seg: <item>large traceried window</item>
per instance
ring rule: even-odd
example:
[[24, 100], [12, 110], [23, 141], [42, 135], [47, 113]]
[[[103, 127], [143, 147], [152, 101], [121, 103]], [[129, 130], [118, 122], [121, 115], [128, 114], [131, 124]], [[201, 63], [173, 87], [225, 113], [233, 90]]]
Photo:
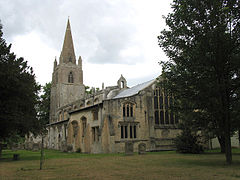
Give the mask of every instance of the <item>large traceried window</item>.
[[174, 100], [173, 96], [169, 94], [160, 87], [156, 87], [154, 91], [154, 112], [155, 124], [158, 125], [167, 125], [172, 124], [170, 125], [177, 124], [178, 122], [178, 116], [177, 118], [176, 113], [173, 112], [173, 106]]

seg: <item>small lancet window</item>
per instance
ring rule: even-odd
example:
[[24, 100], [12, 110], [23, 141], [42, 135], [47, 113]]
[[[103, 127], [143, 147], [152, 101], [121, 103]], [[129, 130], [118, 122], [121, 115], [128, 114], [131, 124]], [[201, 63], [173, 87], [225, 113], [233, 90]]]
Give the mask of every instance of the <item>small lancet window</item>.
[[74, 81], [73, 77], [73, 73], [71, 71], [68, 76], [68, 83], [73, 83]]

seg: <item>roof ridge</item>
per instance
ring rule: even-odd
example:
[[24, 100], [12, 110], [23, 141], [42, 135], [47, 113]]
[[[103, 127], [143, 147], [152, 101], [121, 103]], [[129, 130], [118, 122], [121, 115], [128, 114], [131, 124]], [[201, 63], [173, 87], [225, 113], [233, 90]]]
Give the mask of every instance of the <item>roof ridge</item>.
[[126, 89], [122, 91], [116, 96], [111, 99], [116, 99], [121, 98], [128, 97], [138, 94], [139, 92], [140, 91], [146, 88], [147, 87], [157, 79], [153, 79], [148, 81], [147, 81], [143, 83], [136, 85], [130, 88]]

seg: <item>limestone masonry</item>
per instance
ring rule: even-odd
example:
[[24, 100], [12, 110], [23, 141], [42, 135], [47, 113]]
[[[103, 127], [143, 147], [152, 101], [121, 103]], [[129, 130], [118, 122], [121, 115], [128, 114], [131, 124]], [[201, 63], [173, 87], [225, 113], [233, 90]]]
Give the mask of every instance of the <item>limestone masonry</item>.
[[92, 93], [86, 93], [83, 81], [82, 61], [81, 56], [76, 60], [73, 43], [70, 24], [68, 19], [64, 42], [59, 60], [59, 64], [55, 58], [52, 76], [51, 103], [50, 108], [50, 120], [47, 128], [48, 132], [46, 144], [47, 148], [65, 151], [76, 151], [86, 153], [99, 153], [136, 152], [143, 153], [145, 151], [169, 150], [174, 148], [172, 139], [181, 131], [177, 127], [178, 119], [169, 109], [173, 102], [173, 98], [165, 93], [163, 89], [156, 84], [157, 80], [151, 80], [128, 89], [126, 79], [121, 75], [115, 86], [105, 87], [103, 86], [101, 90], [92, 89]]

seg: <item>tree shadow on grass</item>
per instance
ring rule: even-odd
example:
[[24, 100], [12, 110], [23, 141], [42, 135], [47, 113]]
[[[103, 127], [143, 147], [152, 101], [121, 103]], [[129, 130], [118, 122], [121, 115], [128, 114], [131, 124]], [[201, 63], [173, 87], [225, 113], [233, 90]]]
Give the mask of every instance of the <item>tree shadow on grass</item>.
[[198, 159], [179, 159], [177, 163], [180, 163], [181, 165], [188, 166], [196, 166], [213, 167], [235, 167], [239, 168], [240, 166], [240, 160], [235, 160], [234, 157], [231, 165], [228, 165], [225, 160], [226, 159], [213, 159], [209, 158], [211, 159], [202, 159], [204, 160]]
[[[21, 168], [17, 170], [19, 171], [39, 171], [40, 170], [38, 166], [38, 168], [26, 168], [21, 167]], [[57, 169], [58, 168], [50, 167], [45, 168], [47, 167], [44, 168], [40, 171], [49, 170]]]
[[[33, 160], [39, 160], [40, 158], [40, 153], [39, 151], [35, 152], [22, 151], [22, 150], [17, 151], [13, 151], [7, 150], [8, 151], [3, 151], [2, 156], [0, 158], [0, 162], [14, 162], [18, 161]], [[19, 155], [18, 160], [13, 160], [13, 158], [14, 154], [18, 154]]]

